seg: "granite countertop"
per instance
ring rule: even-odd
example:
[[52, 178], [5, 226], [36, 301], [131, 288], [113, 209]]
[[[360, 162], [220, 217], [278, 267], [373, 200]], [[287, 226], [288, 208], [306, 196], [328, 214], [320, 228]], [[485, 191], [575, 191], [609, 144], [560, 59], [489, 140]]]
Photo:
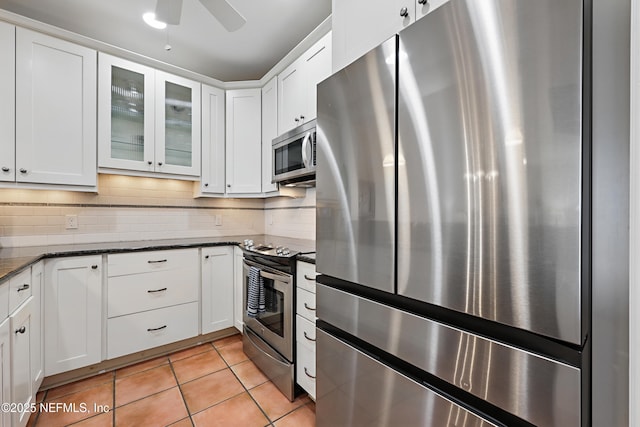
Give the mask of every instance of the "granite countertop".
[[45, 258], [77, 256], [111, 253], [117, 253], [156, 250], [176, 249], [194, 247], [220, 246], [237, 245], [246, 239], [250, 239], [257, 243], [274, 243], [287, 246], [293, 250], [305, 253], [313, 252], [315, 248], [315, 240], [298, 239], [268, 235], [245, 235], [241, 236], [211, 237], [158, 240], [128, 241], [81, 244], [32, 246], [28, 247], [12, 247], [0, 248], [0, 281], [4, 281], [34, 263]]

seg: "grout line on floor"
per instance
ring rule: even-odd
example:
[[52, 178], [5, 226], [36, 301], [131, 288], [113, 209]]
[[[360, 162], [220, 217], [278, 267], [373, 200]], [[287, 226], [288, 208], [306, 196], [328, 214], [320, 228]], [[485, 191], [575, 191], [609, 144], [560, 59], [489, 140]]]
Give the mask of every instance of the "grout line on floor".
[[[185, 397], [183, 393], [179, 379], [178, 379], [173, 366], [173, 362], [171, 360], [169, 356], [168, 358], [169, 366], [173, 374], [177, 384], [180, 395], [183, 400], [183, 402], [187, 411], [189, 419], [191, 423], [192, 427], [194, 427], [195, 423], [192, 417], [192, 414], [186, 401]], [[114, 427], [116, 427], [115, 424]]]
[[249, 390], [233, 370], [224, 358], [219, 352], [217, 348], [214, 346], [215, 351], [217, 352], [227, 366], [230, 371], [238, 381], [251, 399], [256, 405], [264, 415], [268, 421], [270, 426], [273, 426], [273, 422], [266, 412], [262, 407], [255, 399], [249, 391]]

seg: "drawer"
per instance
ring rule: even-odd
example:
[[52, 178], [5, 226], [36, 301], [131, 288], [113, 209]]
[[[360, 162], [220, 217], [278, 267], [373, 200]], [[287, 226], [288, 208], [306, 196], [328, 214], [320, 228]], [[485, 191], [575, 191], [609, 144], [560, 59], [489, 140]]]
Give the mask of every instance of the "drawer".
[[27, 268], [9, 281], [9, 314], [10, 314], [32, 295], [31, 274], [31, 269]]
[[199, 294], [198, 270], [185, 267], [180, 267], [175, 269], [148, 273], [109, 277], [107, 282], [108, 294], [107, 315], [110, 318], [160, 308], [197, 301]]
[[296, 341], [301, 344], [305, 345], [315, 352], [315, 348], [316, 330], [315, 323], [312, 322], [299, 315], [296, 315]]
[[311, 321], [315, 322], [316, 316], [316, 298], [315, 294], [305, 290], [301, 288], [297, 288], [296, 303], [296, 312], [303, 317]]
[[116, 254], [111, 254], [107, 256], [107, 277], [115, 277], [124, 275], [170, 271], [178, 269], [190, 269], [195, 270], [199, 269], [199, 259], [197, 247], [188, 249], [157, 251], [150, 251]]
[[310, 350], [308, 347], [298, 342], [297, 347], [296, 374], [297, 383], [306, 391], [314, 401], [316, 397], [316, 358], [315, 351]]
[[198, 302], [185, 304], [108, 319], [107, 324], [107, 358], [110, 359], [189, 338], [198, 335]]
[[298, 261], [296, 267], [296, 285], [310, 292], [315, 293], [316, 281], [315, 283], [316, 272], [315, 265], [309, 263]]

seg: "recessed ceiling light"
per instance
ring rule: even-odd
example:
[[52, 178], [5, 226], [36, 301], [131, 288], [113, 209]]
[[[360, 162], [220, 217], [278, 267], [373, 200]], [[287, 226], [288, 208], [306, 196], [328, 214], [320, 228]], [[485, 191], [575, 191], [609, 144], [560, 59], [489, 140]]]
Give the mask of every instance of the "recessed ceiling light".
[[156, 20], [155, 13], [151, 12], [146, 12], [148, 13], [143, 14], [143, 20], [150, 26], [157, 29], [165, 29], [167, 25], [165, 22], [160, 21]]

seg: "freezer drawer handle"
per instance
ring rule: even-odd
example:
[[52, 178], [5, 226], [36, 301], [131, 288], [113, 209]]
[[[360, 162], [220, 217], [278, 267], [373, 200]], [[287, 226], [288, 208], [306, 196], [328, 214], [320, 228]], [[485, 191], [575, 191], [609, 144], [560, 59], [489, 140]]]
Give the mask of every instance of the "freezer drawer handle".
[[158, 263], [162, 263], [167, 262], [167, 259], [164, 259], [160, 260], [149, 260], [148, 262], [149, 264]]
[[316, 340], [317, 339], [311, 338], [307, 335], [306, 331], [304, 331], [303, 334], [306, 339], [312, 342], [315, 342]]
[[305, 308], [311, 311], [315, 311], [316, 309], [317, 308], [313, 308], [309, 306], [308, 305], [305, 301], [304, 306]]
[[304, 373], [310, 378], [315, 380], [316, 378], [316, 376], [314, 376], [308, 373], [307, 369], [308, 368], [304, 367]]
[[17, 333], [24, 334], [26, 332], [26, 328], [27, 327], [23, 326], [22, 327], [16, 330], [15, 329], [15, 334], [19, 334]]
[[167, 325], [163, 325], [163, 326], [156, 328], [148, 328], [147, 331], [150, 332], [161, 330], [167, 328]]
[[309, 277], [309, 276], [305, 274], [304, 277], [307, 280], [311, 281], [315, 281], [317, 279], [314, 277]]
[[167, 288], [166, 287], [164, 288], [153, 290], [149, 290], [146, 292], [151, 293], [156, 293], [160, 292], [167, 291]]
[[20, 291], [28, 290], [30, 288], [29, 284], [24, 284], [16, 290], [18, 291], [16, 292], [22, 292]]

